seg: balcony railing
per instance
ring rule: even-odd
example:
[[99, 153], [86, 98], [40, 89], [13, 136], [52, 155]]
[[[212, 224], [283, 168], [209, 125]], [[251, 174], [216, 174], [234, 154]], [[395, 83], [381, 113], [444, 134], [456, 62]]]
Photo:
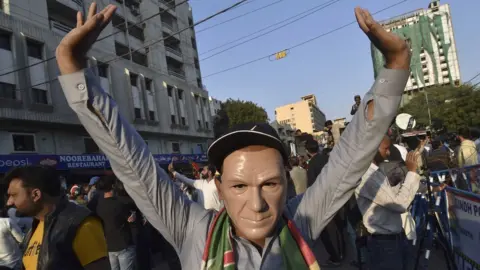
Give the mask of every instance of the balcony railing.
[[181, 79], [185, 79], [186, 77], [185, 78], [185, 73], [183, 71], [179, 70], [171, 69], [169, 67], [168, 71], [169, 75], [174, 76]]
[[167, 49], [165, 50], [180, 57], [182, 57], [182, 53], [180, 49], [173, 48], [168, 46], [164, 47]]
[[55, 32], [62, 35], [65, 35], [70, 32], [73, 28], [73, 27], [68, 26], [62, 23], [52, 20], [50, 20], [50, 28]]

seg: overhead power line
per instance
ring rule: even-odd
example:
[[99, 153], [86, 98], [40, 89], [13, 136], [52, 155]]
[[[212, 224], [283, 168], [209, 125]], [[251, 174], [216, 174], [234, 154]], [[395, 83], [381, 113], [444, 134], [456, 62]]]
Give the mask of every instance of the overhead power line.
[[480, 73], [479, 73], [474, 76], [469, 80], [464, 83], [470, 83], [475, 79], [480, 76]]
[[[345, 28], [356, 23], [356, 21], [352, 21], [352, 22], [346, 24], [332, 30], [319, 35], [292, 46], [288, 48], [282, 49], [285, 50], [291, 50], [297, 48], [306, 44], [314, 41], [320, 38]], [[202, 77], [202, 78], [206, 78], [223, 73], [251, 64], [257, 62], [261, 60], [267, 59], [275, 55], [278, 51], [277, 52], [257, 58], [241, 64], [228, 68], [212, 73]], [[399, 5], [409, 0], [403, 0], [373, 13], [373, 15], [377, 14], [384, 11]]]
[[[151, 19], [163, 13], [187, 2], [188, 2], [188, 0], [184, 0], [174, 6], [173, 6], [147, 17], [139, 22], [126, 27], [126, 29], [130, 29], [134, 27], [142, 24], [146, 21]], [[0, 74], [0, 77], [24, 70], [37, 65], [50, 61], [56, 58], [56, 56], [52, 56], [52, 57], [47, 58], [38, 62], [19, 68]], [[122, 30], [118, 31], [117, 31], [98, 39], [97, 40], [96, 42], [103, 40], [114, 35], [118, 33], [123, 32]]]
[[282, 25], [262, 34], [251, 38], [244, 41], [238, 44], [229, 47], [202, 59], [200, 60], [204, 61], [225, 52], [254, 40], [266, 35], [272, 33], [289, 25], [307, 17], [311, 15], [340, 1], [341, 0], [329, 0], [321, 5], [320, 7], [314, 8], [312, 9], [304, 15], [292, 21]]
[[[129, 52], [125, 54], [117, 56], [107, 61], [103, 62], [103, 64], [108, 64], [116, 61], [134, 53], [140, 50], [151, 46], [155, 44], [163, 41], [168, 38], [179, 34], [189, 29], [206, 22], [212, 19], [237, 7], [248, 0], [241, 0], [232, 5], [213, 14], [193, 24], [175, 32], [168, 36], [154, 41], [145, 46]], [[26, 91], [31, 88], [41, 85], [47, 84], [55, 81], [59, 78], [57, 78], [50, 80], [32, 85], [27, 88], [23, 89], [16, 89], [16, 91]]]
[[218, 26], [232, 21], [245, 16], [256, 12], [267, 8], [277, 4], [285, 0], [278, 0], [276, 1], [271, 3], [260, 7], [251, 11], [249, 11], [240, 15], [234, 17], [224, 21], [208, 27], [195, 31], [196, 33], [197, 34]]
[[325, 4], [329, 2], [330, 1], [328, 1], [308, 9], [302, 12], [287, 18], [283, 20], [273, 24], [271, 24], [254, 32], [241, 37], [223, 44], [200, 53], [199, 55], [203, 55], [223, 47], [227, 46], [236, 42], [255, 35], [273, 27], [282, 24], [298, 17], [304, 15], [324, 6]]

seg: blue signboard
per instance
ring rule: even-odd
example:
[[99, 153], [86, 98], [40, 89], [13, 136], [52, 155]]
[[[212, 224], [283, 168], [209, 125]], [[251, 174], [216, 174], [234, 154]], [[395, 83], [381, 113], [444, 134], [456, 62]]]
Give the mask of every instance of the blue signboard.
[[[35, 154], [31, 155], [0, 155], [0, 173], [4, 173], [15, 167], [19, 167], [29, 165], [42, 165], [55, 166], [58, 170], [79, 169], [85, 168], [88, 169], [103, 169], [110, 168], [109, 162], [105, 155], [97, 154], [71, 155], [38, 155]], [[181, 155], [170, 154], [164, 155], [153, 155], [158, 164], [168, 164], [172, 161], [179, 163], [186, 163], [190, 161], [197, 162], [206, 162], [207, 158], [205, 154]]]

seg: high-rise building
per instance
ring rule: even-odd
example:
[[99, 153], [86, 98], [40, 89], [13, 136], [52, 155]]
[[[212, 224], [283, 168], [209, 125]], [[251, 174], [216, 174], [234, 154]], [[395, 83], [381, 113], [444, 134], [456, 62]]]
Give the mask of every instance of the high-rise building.
[[[411, 74], [406, 86], [402, 104], [406, 104], [411, 99], [413, 94], [428, 87], [438, 85], [460, 85], [461, 80], [458, 60], [451, 15], [449, 4], [440, 4], [440, 1], [431, 1], [427, 9], [421, 9], [386, 20], [381, 23], [386, 30], [397, 34], [405, 38], [411, 49], [412, 56], [411, 61]], [[372, 55], [375, 78], [386, 63], [382, 54], [372, 44]]]
[[275, 117], [277, 122], [281, 124], [285, 124], [290, 125], [293, 129], [298, 130], [311, 134], [318, 131], [323, 130], [326, 121], [325, 114], [318, 108], [317, 101], [315, 95], [311, 94], [303, 97], [298, 102], [282, 106], [275, 109]]
[[[114, 98], [123, 116], [131, 122], [146, 141], [154, 154], [169, 154], [173, 153], [192, 154], [200, 149], [205, 151], [208, 139], [213, 137], [212, 123], [208, 93], [202, 85], [194, 28], [186, 28], [193, 23], [192, 12], [188, 3], [178, 4], [180, 0], [118, 0], [114, 1], [96, 1], [100, 11], [109, 3], [115, 3], [118, 8], [110, 24], [105, 29], [89, 53], [89, 66], [98, 76], [104, 89]], [[64, 35], [76, 25], [76, 12], [87, 10], [92, 0], [16, 0], [12, 1], [0, 1], [0, 74], [8, 73], [0, 76], [0, 154], [36, 153], [41, 154], [81, 154], [98, 152], [98, 148], [82, 127], [76, 116], [69, 107], [55, 78], [59, 75], [56, 60], [47, 60], [54, 56], [56, 47]], [[172, 35], [185, 27], [186, 31]]]

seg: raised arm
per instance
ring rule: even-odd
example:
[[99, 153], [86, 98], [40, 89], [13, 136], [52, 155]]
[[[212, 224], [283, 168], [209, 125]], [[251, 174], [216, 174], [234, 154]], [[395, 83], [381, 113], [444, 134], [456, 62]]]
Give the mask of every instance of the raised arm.
[[185, 199], [174, 185], [165, 171], [158, 166], [144, 141], [134, 128], [120, 115], [119, 110], [114, 100], [103, 91], [97, 77], [90, 71], [86, 69], [83, 61], [88, 50], [103, 29], [110, 21], [116, 6], [110, 5], [97, 15], [94, 3], [90, 8], [87, 21], [83, 23], [81, 14], [77, 15], [77, 27], [64, 37], [57, 49], [57, 59], [61, 74], [59, 79], [69, 105], [76, 113], [81, 123], [102, 151], [109, 159], [112, 169], [120, 181], [124, 183], [125, 189], [148, 220], [179, 252], [182, 248], [183, 241], [186, 235], [192, 231], [193, 227], [208, 226], [208, 213], [199, 206]]
[[362, 176], [368, 168], [388, 127], [396, 114], [409, 74], [410, 54], [405, 42], [399, 37], [391, 33], [386, 32], [371, 16], [367, 11], [357, 8], [355, 12], [359, 25], [377, 48], [382, 52], [386, 59], [386, 68], [380, 72], [375, 82], [360, 104], [357, 112], [330, 154], [329, 160], [314, 184], [306, 192], [303, 197], [298, 197], [290, 202], [288, 208], [293, 213], [295, 221], [306, 237], [312, 241], [317, 239], [323, 229], [333, 217], [338, 210], [348, 201]]
[[411, 171], [407, 173], [405, 180], [401, 183], [393, 187], [390, 184], [387, 178], [383, 174], [378, 172], [374, 173], [369, 177], [361, 181], [361, 182], [356, 191], [357, 196], [366, 198], [368, 200], [376, 204], [389, 209], [395, 212], [402, 213], [406, 212], [409, 206], [413, 200], [419, 188], [420, 176], [415, 172]]

